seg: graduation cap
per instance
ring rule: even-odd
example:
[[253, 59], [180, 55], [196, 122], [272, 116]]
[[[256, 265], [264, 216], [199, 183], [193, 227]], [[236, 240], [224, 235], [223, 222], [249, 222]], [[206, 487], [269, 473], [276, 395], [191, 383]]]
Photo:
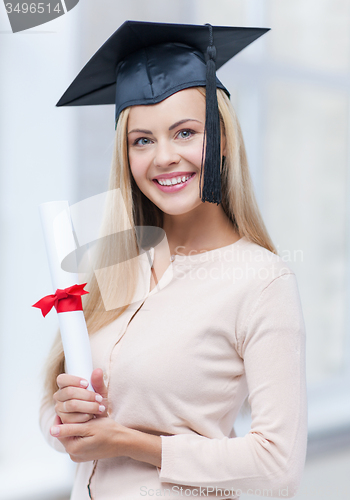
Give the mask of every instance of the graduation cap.
[[111, 36], [87, 63], [58, 102], [57, 106], [116, 104], [116, 124], [121, 111], [129, 106], [155, 104], [183, 89], [199, 86], [206, 86], [206, 119], [205, 128], [206, 148], [205, 161], [201, 171], [201, 180], [204, 174], [203, 190], [200, 194], [202, 202], [221, 203], [220, 152], [220, 124], [216, 88], [221, 88], [230, 96], [228, 91], [216, 76], [216, 70], [251, 43], [269, 30], [268, 28], [222, 27], [207, 25], [195, 25], [126, 21]]

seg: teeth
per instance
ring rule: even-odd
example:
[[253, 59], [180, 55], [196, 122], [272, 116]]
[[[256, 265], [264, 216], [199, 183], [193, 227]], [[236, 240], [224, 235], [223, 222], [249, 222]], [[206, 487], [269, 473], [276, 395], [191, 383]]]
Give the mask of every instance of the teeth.
[[158, 183], [161, 185], [166, 185], [171, 186], [169, 185], [174, 185], [185, 182], [192, 176], [190, 175], [188, 176], [183, 176], [182, 178], [180, 177], [169, 179], [158, 179]]

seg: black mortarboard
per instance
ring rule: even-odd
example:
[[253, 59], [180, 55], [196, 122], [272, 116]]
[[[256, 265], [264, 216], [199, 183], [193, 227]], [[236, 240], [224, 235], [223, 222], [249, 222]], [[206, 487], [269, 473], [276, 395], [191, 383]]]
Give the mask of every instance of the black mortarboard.
[[207, 25], [187, 25], [130, 21], [126, 21], [100, 48], [84, 67], [58, 102], [56, 106], [75, 105], [116, 104], [116, 124], [121, 110], [132, 105], [157, 104], [177, 91], [196, 86], [206, 86], [206, 153], [205, 157], [203, 190], [200, 194], [202, 201], [221, 203], [220, 154], [220, 124], [216, 92], [217, 87], [222, 89], [229, 95], [228, 91], [216, 77], [216, 70], [252, 42], [269, 30], [267, 28], [223, 27]]

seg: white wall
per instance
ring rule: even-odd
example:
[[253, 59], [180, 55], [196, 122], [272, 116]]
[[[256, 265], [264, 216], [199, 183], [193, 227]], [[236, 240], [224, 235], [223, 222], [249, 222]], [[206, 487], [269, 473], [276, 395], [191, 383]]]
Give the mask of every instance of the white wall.
[[38, 213], [38, 205], [43, 202], [62, 199], [74, 200], [77, 182], [76, 169], [76, 142], [75, 109], [55, 109], [55, 104], [76, 67], [79, 10], [75, 10], [51, 23], [26, 32], [13, 35], [2, 4], [0, 8], [0, 131], [0, 154], [1, 174], [0, 193], [1, 221], [1, 251], [0, 380], [1, 404], [0, 415], [0, 470], [1, 496], [4, 500], [17, 499], [43, 492], [65, 490], [74, 470], [69, 458], [50, 449], [41, 435], [38, 425], [38, 412], [42, 379], [40, 371], [58, 326], [54, 312], [44, 319], [39, 310], [30, 307], [41, 297], [52, 292]]

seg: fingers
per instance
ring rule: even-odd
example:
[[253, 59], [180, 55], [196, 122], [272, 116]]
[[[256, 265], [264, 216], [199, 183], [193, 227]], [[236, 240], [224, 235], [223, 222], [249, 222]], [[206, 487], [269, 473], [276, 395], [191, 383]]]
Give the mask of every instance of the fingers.
[[101, 395], [91, 391], [73, 386], [69, 386], [58, 390], [54, 395], [54, 400], [63, 402], [70, 400], [80, 400], [85, 401], [96, 402], [101, 403], [103, 399]]
[[90, 431], [89, 423], [70, 423], [72, 424], [53, 425], [50, 430], [51, 435], [56, 438], [62, 443], [65, 448], [71, 459], [75, 462], [89, 461], [89, 457], [86, 457], [86, 452], [84, 452], [84, 447], [80, 446], [86, 443], [83, 443], [83, 438], [90, 436], [89, 429]]
[[101, 405], [97, 402], [93, 403], [85, 401], [78, 400], [72, 399], [74, 400], [69, 400], [62, 402], [58, 401], [55, 406], [55, 410], [58, 415], [72, 413], [85, 413], [93, 415], [95, 414], [97, 415], [101, 414], [105, 412], [105, 406]]
[[62, 422], [59, 416], [56, 413], [56, 416], [55, 416], [53, 425], [55, 426], [63, 424], [62, 423]]
[[[55, 410], [60, 417], [63, 423], [81, 423], [86, 422], [92, 418], [97, 417], [104, 417], [108, 416], [108, 411], [107, 388], [104, 383], [103, 376], [103, 372], [100, 368], [93, 371], [91, 379], [96, 392], [91, 391], [86, 389], [89, 383], [85, 380], [75, 376], [67, 374], [60, 374], [57, 378], [57, 383], [59, 390], [54, 393], [53, 398], [56, 403]], [[102, 394], [97, 390], [101, 389]]]
[[72, 423], [74, 424], [70, 424], [56, 425], [52, 426], [50, 430], [51, 435], [55, 437], [59, 437], [61, 439], [72, 437], [83, 437], [87, 436], [87, 427], [84, 425], [79, 425]]
[[[65, 387], [65, 388], [58, 390], [53, 396], [54, 401], [56, 402], [55, 407], [56, 412], [64, 423], [71, 422], [85, 422], [95, 416], [93, 415], [99, 416], [104, 414], [106, 410], [102, 397], [94, 392], [79, 388], [73, 387]], [[79, 418], [79, 413], [82, 416]]]
[[107, 410], [100, 415], [97, 415], [97, 418], [101, 416], [102, 417], [107, 417], [109, 413], [108, 413], [110, 409], [110, 405], [108, 401], [108, 390], [104, 382], [103, 373], [102, 369], [96, 369], [92, 372], [91, 377], [91, 384], [95, 391], [103, 397], [103, 400], [101, 404], [105, 406]]
[[57, 378], [57, 382], [59, 389], [53, 396], [56, 414], [60, 417], [62, 423], [84, 423], [97, 416], [106, 416], [106, 410], [104, 401], [102, 396], [83, 387], [89, 384], [81, 378], [66, 374], [60, 374]]
[[97, 368], [93, 371], [91, 377], [91, 383], [96, 393], [100, 394], [103, 398], [107, 399], [108, 395], [108, 390], [104, 382], [102, 369]]
[[59, 375], [58, 376], [56, 380], [59, 389], [70, 386], [86, 388], [90, 384], [86, 380], [76, 376], [70, 375], [64, 373]]
[[92, 419], [94, 419], [94, 415], [92, 414], [76, 413], [60, 413], [59, 419], [60, 418], [62, 424], [78, 424], [85, 423]]
[[95, 418], [95, 415], [91, 414], [77, 413], [69, 413], [57, 412], [57, 409], [56, 411], [56, 415], [54, 423], [54, 426], [63, 424], [80, 423], [85, 423], [89, 421], [90, 420]]

